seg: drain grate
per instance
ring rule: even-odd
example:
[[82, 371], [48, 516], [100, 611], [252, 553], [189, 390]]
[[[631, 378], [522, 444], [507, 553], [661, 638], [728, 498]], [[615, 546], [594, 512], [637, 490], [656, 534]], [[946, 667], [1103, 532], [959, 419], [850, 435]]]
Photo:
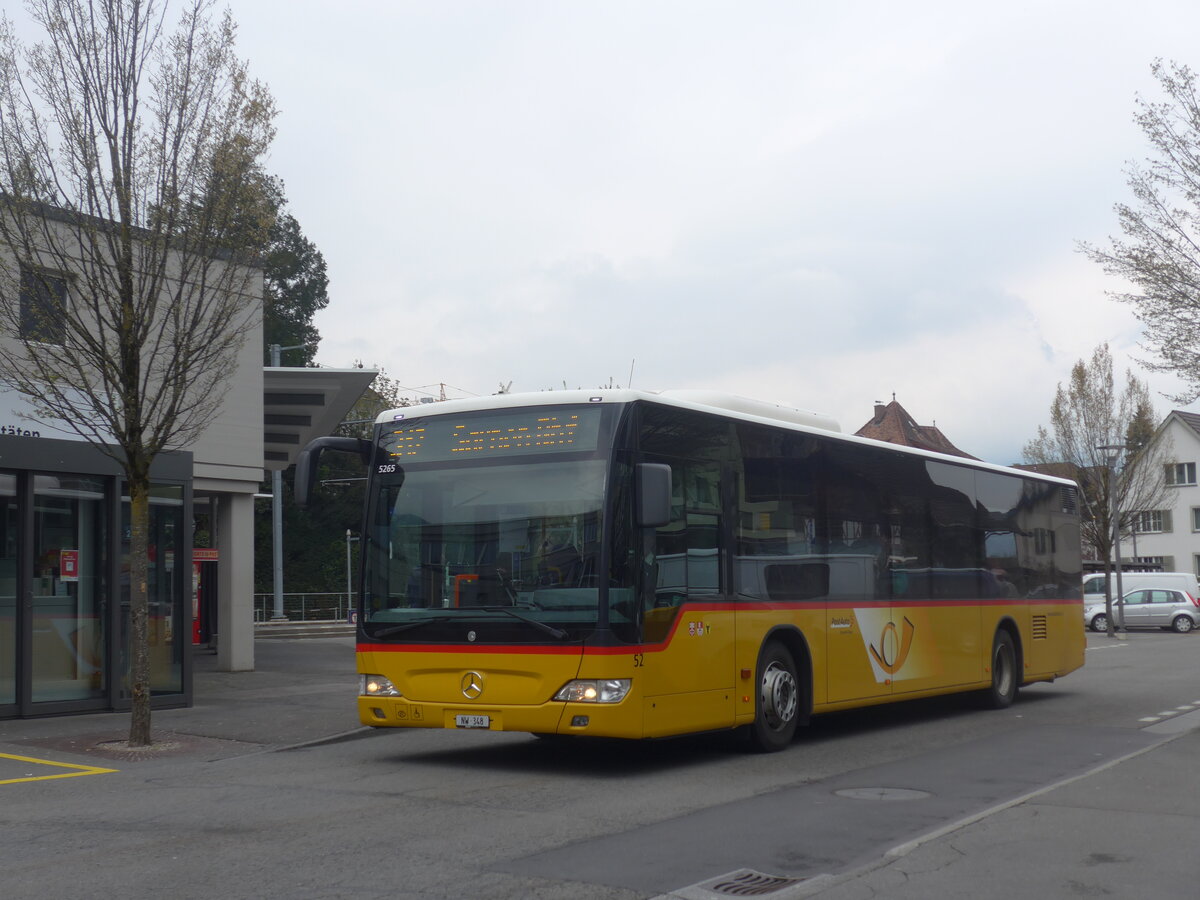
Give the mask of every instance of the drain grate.
[[726, 896], [743, 897], [763, 896], [800, 883], [805, 879], [769, 875], [746, 869], [722, 878], [707, 885], [706, 889], [714, 893]]

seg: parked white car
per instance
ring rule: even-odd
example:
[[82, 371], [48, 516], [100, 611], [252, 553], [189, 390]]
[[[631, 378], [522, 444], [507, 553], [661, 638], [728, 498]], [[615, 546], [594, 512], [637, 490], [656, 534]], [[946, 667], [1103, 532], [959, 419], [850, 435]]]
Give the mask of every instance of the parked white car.
[[[1184, 591], [1195, 597], [1200, 597], [1200, 581], [1196, 574], [1187, 572], [1121, 572], [1120, 590], [1124, 594], [1140, 589], [1157, 588]], [[1083, 580], [1083, 594], [1085, 603], [1104, 601], [1106, 590], [1106, 577], [1103, 572], [1087, 574]], [[1116, 581], [1115, 576], [1113, 582], [1115, 600]]]
[[[1152, 627], [1172, 629], [1180, 633], [1187, 633], [1200, 626], [1200, 599], [1186, 591], [1154, 588], [1130, 591], [1119, 600], [1120, 610], [1114, 605], [1114, 614], [1118, 621], [1123, 621], [1126, 628]], [[1097, 632], [1106, 631], [1108, 623], [1105, 602], [1089, 602], [1084, 608], [1084, 625]]]

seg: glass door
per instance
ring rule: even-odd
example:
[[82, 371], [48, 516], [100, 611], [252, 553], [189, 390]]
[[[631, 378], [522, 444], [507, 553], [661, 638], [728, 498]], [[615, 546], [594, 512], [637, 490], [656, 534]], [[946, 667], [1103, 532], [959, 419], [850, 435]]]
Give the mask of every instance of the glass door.
[[35, 475], [34, 484], [33, 575], [31, 585], [31, 700], [35, 703], [103, 698], [107, 678], [104, 670], [105, 620], [105, 547], [104, 484], [100, 479], [73, 475]]
[[19, 525], [17, 489], [17, 479], [15, 473], [0, 473], [0, 708], [15, 705], [18, 699], [16, 690], [18, 633], [17, 604], [18, 545]]
[[[148, 634], [151, 692], [155, 695], [183, 693], [183, 656], [187, 632], [183, 625], [191, 619], [184, 615], [183, 596], [184, 572], [176, 562], [184, 560], [185, 534], [183, 518], [184, 488], [180, 485], [154, 483], [151, 487], [147, 584], [149, 611]], [[131, 697], [130, 649], [131, 637], [130, 606], [130, 509], [127, 484], [123, 484], [122, 516], [121, 571], [120, 658], [115, 664], [120, 675], [121, 697]]]

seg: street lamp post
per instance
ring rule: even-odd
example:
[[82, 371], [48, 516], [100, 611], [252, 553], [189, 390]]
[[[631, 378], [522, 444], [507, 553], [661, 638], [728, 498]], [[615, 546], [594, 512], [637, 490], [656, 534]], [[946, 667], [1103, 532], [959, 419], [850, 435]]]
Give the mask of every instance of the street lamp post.
[[[1105, 452], [1109, 478], [1110, 510], [1116, 589], [1116, 601], [1113, 600], [1111, 586], [1108, 592], [1107, 623], [1107, 631], [1110, 636], [1116, 631], [1124, 631], [1123, 605], [1119, 600], [1123, 596], [1122, 581], [1120, 541], [1120, 519], [1119, 486], [1117, 478], [1117, 466], [1121, 453], [1128, 449], [1123, 445], [1103, 445], [1095, 449]], [[1115, 622], [1113, 614], [1114, 607], [1119, 608], [1119, 625]]]
[[346, 530], [346, 577], [347, 599], [347, 607], [348, 613], [352, 600], [352, 579], [351, 548], [352, 532], [348, 527]]

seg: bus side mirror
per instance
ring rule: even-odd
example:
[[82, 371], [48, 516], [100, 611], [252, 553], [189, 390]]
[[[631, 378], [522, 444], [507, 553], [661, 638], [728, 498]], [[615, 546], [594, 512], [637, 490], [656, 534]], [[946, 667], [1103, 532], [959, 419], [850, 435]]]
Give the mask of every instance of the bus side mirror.
[[638, 526], [655, 528], [667, 525], [671, 520], [672, 475], [670, 465], [652, 463], [640, 463], [635, 466], [636, 496], [636, 520]]
[[314, 439], [297, 455], [294, 490], [296, 504], [301, 509], [306, 509], [314, 486], [321, 454], [325, 450], [333, 450], [358, 454], [366, 466], [370, 461], [373, 447], [370, 441], [358, 438], [331, 436], [325, 436]]

